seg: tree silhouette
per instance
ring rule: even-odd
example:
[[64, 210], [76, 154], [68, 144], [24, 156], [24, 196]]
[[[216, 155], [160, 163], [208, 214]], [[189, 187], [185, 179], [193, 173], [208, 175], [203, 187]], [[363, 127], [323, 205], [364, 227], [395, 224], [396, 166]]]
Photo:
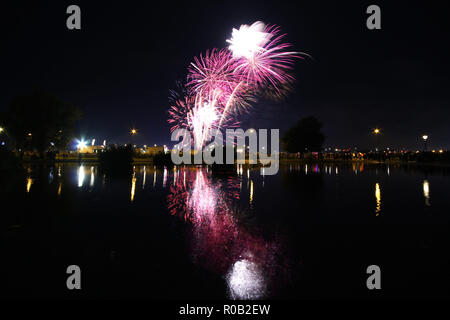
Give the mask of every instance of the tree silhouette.
[[310, 116], [301, 119], [292, 127], [285, 133], [282, 139], [283, 146], [285, 151], [290, 152], [320, 151], [325, 140], [325, 136], [321, 131], [323, 125], [318, 119], [312, 116]]
[[42, 92], [35, 92], [25, 95], [17, 96], [11, 103], [8, 110], [4, 116], [8, 134], [13, 140], [17, 149], [30, 150], [36, 150], [42, 154], [50, 148], [61, 149], [65, 148], [70, 140], [73, 136], [75, 122], [81, 118], [81, 113], [79, 109], [52, 96]]

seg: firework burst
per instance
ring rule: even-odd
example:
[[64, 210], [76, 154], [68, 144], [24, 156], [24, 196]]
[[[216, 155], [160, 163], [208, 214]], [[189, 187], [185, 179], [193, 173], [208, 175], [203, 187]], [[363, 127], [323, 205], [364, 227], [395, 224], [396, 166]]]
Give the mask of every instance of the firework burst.
[[258, 21], [249, 26], [244, 24], [238, 29], [233, 29], [231, 38], [226, 41], [230, 44], [228, 49], [215, 49], [209, 50], [195, 58], [188, 68], [187, 84], [182, 88], [182, 94], [175, 94], [169, 109], [169, 122], [172, 126], [171, 131], [184, 128], [189, 130], [193, 133], [195, 146], [199, 148], [204, 146], [216, 131], [224, 127], [230, 128], [238, 126], [239, 122], [236, 117], [243, 112], [248, 111], [252, 103], [256, 101], [256, 97], [262, 93], [271, 95], [275, 98], [279, 98], [285, 94], [286, 90], [294, 79], [290, 72], [295, 59], [302, 58], [302, 54], [297, 52], [289, 51], [291, 44], [284, 42], [285, 34], [281, 34], [278, 26], [267, 26], [263, 23]]
[[195, 57], [188, 69], [188, 82], [187, 84], [193, 94], [198, 94], [202, 96], [207, 96], [213, 93], [219, 95], [220, 103], [225, 103], [226, 100], [232, 93], [237, 84], [233, 72], [235, 67], [235, 61], [232, 59], [231, 54], [228, 50], [224, 49], [220, 50], [214, 49], [210, 51], [206, 51], [206, 54]]
[[[233, 29], [232, 38], [226, 41], [230, 43], [229, 50], [233, 52], [233, 57], [237, 59], [235, 72], [236, 76], [250, 84], [257, 87], [270, 85], [277, 89], [281, 85], [291, 82], [295, 79], [288, 71], [292, 69], [295, 59], [302, 58], [302, 53], [291, 51], [286, 51], [293, 45], [283, 42], [285, 34], [280, 34], [280, 29], [276, 26], [266, 26], [261, 22], [256, 22], [251, 26], [243, 25], [239, 30]], [[252, 42], [246, 39], [254, 39]]]

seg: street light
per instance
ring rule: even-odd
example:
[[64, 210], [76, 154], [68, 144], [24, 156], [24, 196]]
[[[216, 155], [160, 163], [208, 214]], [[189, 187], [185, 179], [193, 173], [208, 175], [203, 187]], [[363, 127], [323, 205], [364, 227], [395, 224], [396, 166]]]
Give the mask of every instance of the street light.
[[378, 152], [379, 144], [379, 140], [378, 136], [381, 134], [381, 130], [379, 128], [375, 128], [372, 132], [376, 137], [376, 148], [375, 148], [376, 150], [374, 151]]
[[134, 137], [137, 133], [137, 129], [133, 128], [130, 130], [131, 140], [131, 144], [133, 150], [134, 148]]
[[428, 150], [427, 149], [427, 141], [429, 137], [427, 134], [424, 134], [422, 137], [422, 138], [424, 142], [424, 151]]

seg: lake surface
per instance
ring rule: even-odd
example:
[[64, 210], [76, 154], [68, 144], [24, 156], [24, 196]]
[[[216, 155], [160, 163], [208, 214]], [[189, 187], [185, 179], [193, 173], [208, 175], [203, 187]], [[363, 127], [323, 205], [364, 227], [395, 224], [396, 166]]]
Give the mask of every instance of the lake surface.
[[[119, 176], [102, 173], [98, 166], [86, 164], [27, 165], [24, 173], [5, 173], [1, 178], [2, 211], [0, 216], [2, 297], [77, 297], [100, 298], [207, 299], [394, 298], [450, 298], [449, 248], [450, 194], [450, 168], [390, 165], [344, 164], [283, 164], [276, 176], [262, 176], [259, 169], [240, 167], [235, 172], [217, 175], [209, 168], [136, 166], [132, 174]], [[66, 287], [66, 267], [77, 264], [82, 269], [82, 291], [69, 291]], [[366, 288], [367, 267], [371, 265], [380, 265], [382, 290], [370, 291]]]

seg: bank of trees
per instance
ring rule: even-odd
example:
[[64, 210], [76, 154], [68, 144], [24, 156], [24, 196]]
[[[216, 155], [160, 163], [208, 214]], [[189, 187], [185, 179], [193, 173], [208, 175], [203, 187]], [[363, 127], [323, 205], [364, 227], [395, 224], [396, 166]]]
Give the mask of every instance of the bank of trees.
[[288, 129], [282, 138], [283, 150], [289, 152], [293, 153], [300, 152], [316, 152], [321, 151], [323, 144], [325, 140], [325, 136], [322, 132], [323, 125], [316, 117], [311, 116], [300, 119], [292, 128]]
[[0, 117], [1, 124], [7, 137], [9, 142], [15, 149], [36, 151], [42, 154], [51, 149], [60, 150], [65, 148], [74, 135], [75, 124], [81, 117], [81, 113], [78, 108], [68, 103], [64, 102], [53, 96], [40, 91], [37, 91], [32, 93], [18, 96], [12, 100], [7, 110]]

